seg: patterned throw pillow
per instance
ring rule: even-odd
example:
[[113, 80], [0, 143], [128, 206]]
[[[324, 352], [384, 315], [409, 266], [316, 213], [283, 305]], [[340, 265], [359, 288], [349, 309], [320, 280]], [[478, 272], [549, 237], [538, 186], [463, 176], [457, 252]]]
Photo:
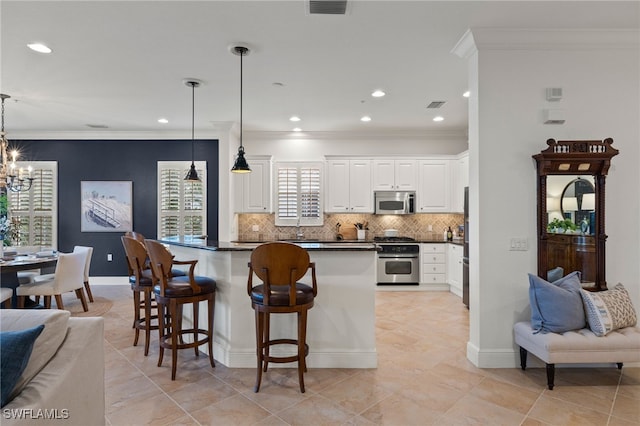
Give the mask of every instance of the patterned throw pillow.
[[600, 292], [590, 292], [585, 290], [581, 290], [582, 297], [588, 324], [592, 332], [598, 336], [603, 336], [614, 330], [636, 325], [637, 321], [637, 316], [629, 295], [627, 291], [622, 284], [617, 284], [613, 289]]

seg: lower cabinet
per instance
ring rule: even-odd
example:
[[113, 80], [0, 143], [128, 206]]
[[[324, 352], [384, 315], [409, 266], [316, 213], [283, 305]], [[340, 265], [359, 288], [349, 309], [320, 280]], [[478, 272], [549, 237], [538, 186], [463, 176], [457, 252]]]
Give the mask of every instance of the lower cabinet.
[[563, 267], [565, 275], [574, 271], [581, 271], [581, 280], [585, 283], [593, 283], [596, 279], [596, 240], [594, 236], [565, 234], [558, 234], [548, 233], [547, 236], [547, 264], [550, 265], [549, 270], [553, 267]]
[[446, 286], [447, 282], [446, 243], [423, 243], [421, 246], [421, 284], [438, 285]]
[[448, 282], [450, 286], [450, 291], [458, 296], [462, 297], [463, 269], [463, 246], [452, 244], [447, 244], [447, 272]]

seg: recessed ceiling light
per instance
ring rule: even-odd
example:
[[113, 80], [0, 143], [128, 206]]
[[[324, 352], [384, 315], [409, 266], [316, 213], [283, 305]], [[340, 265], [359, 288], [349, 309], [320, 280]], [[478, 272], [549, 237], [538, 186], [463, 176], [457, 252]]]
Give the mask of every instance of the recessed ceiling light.
[[297, 127], [293, 129], [294, 132], [298, 132], [302, 131], [302, 129], [298, 127]]
[[433, 121], [436, 122], [440, 122], [444, 120], [445, 119], [441, 116], [437, 116], [433, 118]]
[[385, 96], [386, 93], [384, 91], [380, 90], [376, 90], [370, 95], [373, 97], [381, 97]]
[[362, 116], [360, 120], [363, 122], [367, 122], [371, 121], [371, 117], [367, 116]]
[[462, 96], [466, 98], [469, 98], [470, 94], [470, 91], [465, 91], [467, 92], [464, 92]]
[[49, 47], [41, 43], [30, 43], [26, 45], [31, 49], [37, 52], [42, 53], [51, 53], [52, 51]]
[[157, 120], [158, 123], [165, 124], [169, 123], [168, 119], [165, 118], [161, 118]]
[[296, 116], [291, 116], [289, 120], [293, 122], [297, 122], [301, 121], [300, 117]]

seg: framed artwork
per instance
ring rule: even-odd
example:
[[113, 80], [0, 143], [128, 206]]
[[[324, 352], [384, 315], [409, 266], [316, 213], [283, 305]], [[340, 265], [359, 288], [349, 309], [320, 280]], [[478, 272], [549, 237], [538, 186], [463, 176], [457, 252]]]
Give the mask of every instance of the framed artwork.
[[133, 230], [132, 223], [132, 181], [81, 181], [81, 232], [124, 232]]

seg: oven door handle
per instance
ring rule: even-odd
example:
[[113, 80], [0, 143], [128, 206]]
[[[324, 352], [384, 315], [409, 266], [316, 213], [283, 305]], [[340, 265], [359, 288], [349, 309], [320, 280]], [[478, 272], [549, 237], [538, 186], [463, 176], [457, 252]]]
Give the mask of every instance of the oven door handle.
[[417, 259], [418, 257], [419, 256], [409, 255], [383, 255], [379, 254], [378, 257], [380, 259]]

